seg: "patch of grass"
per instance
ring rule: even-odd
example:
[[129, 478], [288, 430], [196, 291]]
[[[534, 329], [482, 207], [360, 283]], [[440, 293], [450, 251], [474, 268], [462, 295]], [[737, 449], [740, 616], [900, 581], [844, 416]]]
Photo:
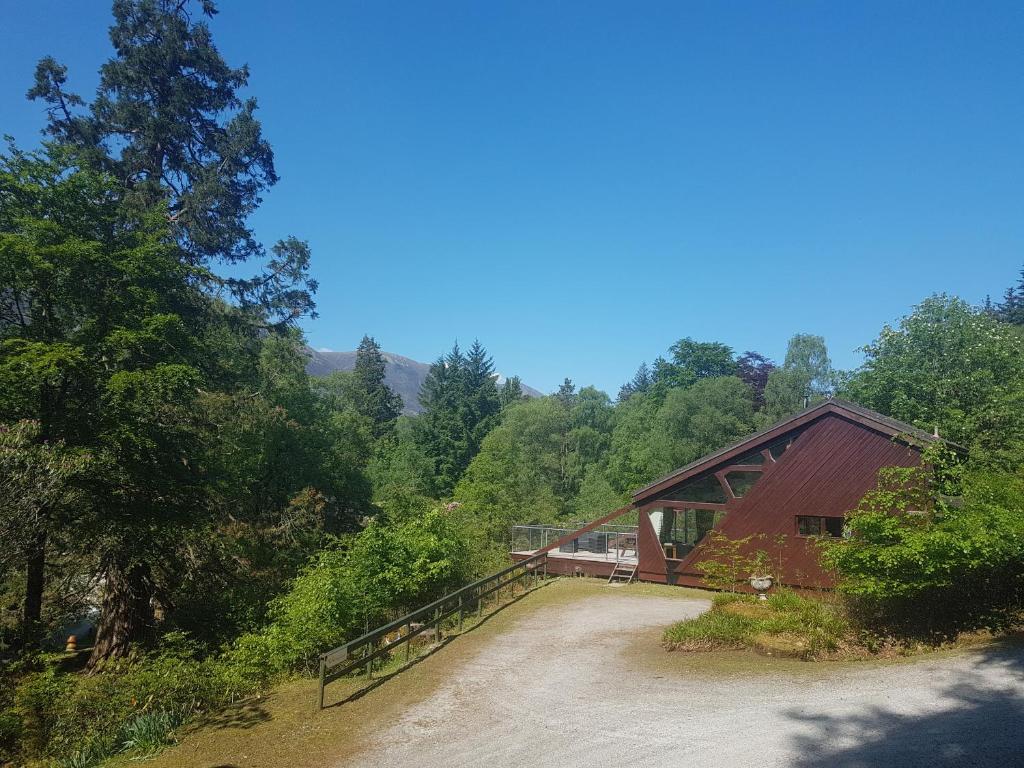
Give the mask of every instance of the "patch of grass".
[[765, 601], [749, 596], [733, 594], [715, 595], [711, 610], [699, 616], [673, 624], [664, 632], [663, 643], [668, 650], [701, 651], [748, 648], [770, 655], [781, 655], [805, 659], [818, 658], [838, 651], [852, 640], [854, 632], [839, 603], [805, 597], [787, 590], [779, 590]]
[[182, 723], [182, 718], [169, 711], [158, 711], [143, 714], [126, 723], [121, 732], [122, 751], [130, 751], [139, 756], [147, 756], [157, 752], [174, 741], [172, 731]]

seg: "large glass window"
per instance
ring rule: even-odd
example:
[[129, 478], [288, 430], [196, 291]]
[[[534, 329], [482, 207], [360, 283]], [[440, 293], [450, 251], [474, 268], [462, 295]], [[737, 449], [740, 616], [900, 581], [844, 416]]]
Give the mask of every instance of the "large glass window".
[[709, 533], [725, 515], [725, 511], [698, 509], [686, 509], [680, 510], [660, 509], [650, 512], [652, 523], [669, 557], [680, 558], [684, 556]]
[[734, 495], [738, 498], [742, 498], [756, 483], [761, 478], [761, 473], [757, 471], [733, 471], [726, 474], [725, 477]]
[[708, 503], [723, 503], [727, 501], [726, 495], [717, 478], [713, 475], [709, 475], [690, 481], [677, 490], [665, 497], [665, 499]]

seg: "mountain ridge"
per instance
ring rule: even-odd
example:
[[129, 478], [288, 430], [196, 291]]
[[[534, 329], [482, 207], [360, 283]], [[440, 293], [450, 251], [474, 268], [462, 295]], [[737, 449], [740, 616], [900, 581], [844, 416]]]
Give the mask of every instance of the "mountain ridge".
[[[394, 391], [402, 397], [405, 414], [416, 414], [422, 412], [418, 399], [421, 386], [429, 373], [430, 365], [395, 353], [381, 351], [385, 363], [385, 383]], [[312, 376], [323, 376], [338, 371], [349, 371], [354, 369], [356, 355], [356, 351], [336, 351], [306, 347], [309, 358], [306, 368], [308, 374]], [[540, 391], [523, 384], [522, 388], [525, 395], [532, 397], [543, 396]], [[505, 377], [499, 372], [497, 382], [499, 387], [504, 384]]]

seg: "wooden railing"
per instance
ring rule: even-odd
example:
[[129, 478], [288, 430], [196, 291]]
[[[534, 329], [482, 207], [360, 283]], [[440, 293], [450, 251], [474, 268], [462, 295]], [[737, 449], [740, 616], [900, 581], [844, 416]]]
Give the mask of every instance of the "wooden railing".
[[459, 629], [463, 626], [465, 614], [472, 611], [481, 616], [488, 598], [492, 595], [500, 601], [500, 591], [507, 586], [514, 597], [516, 585], [522, 582], [524, 591], [547, 577], [547, 553], [539, 553], [496, 573], [472, 583], [400, 618], [370, 631], [363, 635], [320, 656], [318, 709], [323, 709], [326, 685], [365, 666], [367, 678], [372, 676], [374, 661], [390, 655], [391, 651], [400, 646], [405, 645], [405, 660], [409, 661], [411, 640], [433, 628], [438, 642], [442, 639], [443, 622], [457, 614]]

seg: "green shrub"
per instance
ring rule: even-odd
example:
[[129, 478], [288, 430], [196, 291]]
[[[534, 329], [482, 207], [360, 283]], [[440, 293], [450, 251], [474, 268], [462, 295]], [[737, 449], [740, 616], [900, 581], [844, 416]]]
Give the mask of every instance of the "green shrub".
[[126, 751], [141, 755], [155, 751], [171, 741], [174, 728], [196, 715], [240, 699], [293, 672], [312, 672], [320, 653], [361, 633], [367, 625], [373, 626], [430, 601], [476, 576], [469, 523], [457, 509], [437, 508], [416, 516], [381, 516], [360, 533], [318, 554], [293, 582], [289, 591], [271, 604], [271, 621], [262, 631], [245, 634], [222, 653], [204, 657], [205, 648], [179, 632], [164, 634], [154, 652], [140, 658], [108, 664], [95, 675], [70, 674], [61, 670], [62, 654], [39, 658], [34, 669], [21, 678], [0, 721], [0, 734], [19, 747], [0, 747], [22, 759], [49, 760], [65, 767], [90, 768], [114, 753]]
[[878, 488], [867, 495], [847, 518], [847, 538], [823, 541], [823, 562], [838, 573], [838, 589], [847, 599], [857, 623], [872, 631], [934, 640], [948, 638], [961, 631], [985, 628], [997, 630], [1015, 621], [1024, 602], [1024, 479], [1006, 474], [971, 473], [962, 478], [962, 497], [952, 500], [939, 492], [945, 489], [925, 470], [899, 468], [882, 471]]
[[790, 590], [777, 590], [765, 602], [748, 595], [720, 594], [713, 599], [711, 610], [694, 618], [679, 622], [666, 629], [663, 640], [667, 649], [693, 651], [751, 647], [757, 647], [765, 636], [790, 638], [797, 655], [811, 657], [836, 650], [844, 638], [853, 632], [840, 604], [802, 596]]

